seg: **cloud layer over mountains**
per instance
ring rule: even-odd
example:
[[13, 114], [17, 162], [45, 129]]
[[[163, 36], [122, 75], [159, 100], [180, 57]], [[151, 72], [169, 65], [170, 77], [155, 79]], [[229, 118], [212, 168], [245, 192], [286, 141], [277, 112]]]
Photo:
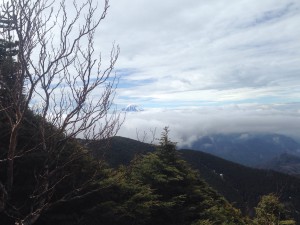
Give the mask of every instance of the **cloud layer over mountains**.
[[120, 45], [121, 53], [115, 70], [120, 77], [115, 103], [121, 108], [132, 102], [144, 106], [145, 112], [129, 113], [119, 135], [136, 138], [136, 129], [141, 133], [150, 129], [157, 128], [158, 137], [163, 126], [170, 126], [172, 139], [180, 144], [191, 143], [201, 135], [218, 132], [271, 132], [291, 135], [300, 139], [300, 81], [299, 77], [300, 71], [300, 1], [296, 0], [277, 1], [271, 0], [233, 0], [229, 1], [185, 0], [148, 1], [134, 0], [114, 0], [97, 36], [97, 50], [102, 51], [105, 59], [113, 41]]
[[218, 107], [207, 107], [188, 109], [153, 109], [135, 113], [127, 113], [125, 122], [118, 135], [137, 139], [136, 131], [138, 131], [141, 139], [143, 139], [144, 131], [148, 134], [145, 141], [150, 141], [152, 137], [150, 129], [154, 130], [156, 127], [156, 137], [159, 138], [161, 131], [164, 126], [169, 126], [171, 131], [170, 135], [172, 140], [178, 142], [178, 146], [185, 145], [189, 145], [200, 137], [211, 133], [262, 132], [285, 134], [300, 140], [300, 112], [299, 108], [300, 104], [294, 104], [285, 105], [255, 105], [255, 104], [239, 106], [240, 105], [233, 105]]

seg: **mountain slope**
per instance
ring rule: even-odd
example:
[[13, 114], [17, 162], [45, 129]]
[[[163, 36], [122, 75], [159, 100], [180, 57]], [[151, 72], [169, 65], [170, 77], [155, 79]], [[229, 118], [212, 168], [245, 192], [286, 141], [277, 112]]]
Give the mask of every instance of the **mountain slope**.
[[112, 167], [117, 167], [122, 164], [128, 165], [132, 159], [136, 156], [140, 154], [145, 154], [151, 152], [155, 150], [155, 146], [138, 141], [132, 139], [116, 136], [111, 138], [107, 141], [90, 141], [86, 142], [82, 140], [80, 141], [87, 147], [92, 150], [92, 153], [95, 158], [104, 160]]
[[261, 168], [275, 170], [273, 171], [277, 171], [291, 175], [297, 176], [300, 177], [300, 157], [291, 154], [285, 153], [284, 153], [279, 156], [274, 158], [270, 161], [261, 166]]
[[[201, 175], [209, 184], [223, 195], [231, 202], [236, 202], [236, 206], [251, 214], [253, 208], [257, 203], [260, 197], [269, 193], [275, 193], [279, 195], [283, 201], [290, 205], [293, 208], [300, 209], [300, 196], [297, 194], [300, 193], [300, 179], [287, 175], [281, 173], [268, 170], [249, 168], [217, 157], [206, 153], [190, 150], [182, 150], [181, 153], [183, 158], [191, 164], [194, 168], [199, 170]], [[299, 215], [295, 213], [295, 217]]]
[[[282, 201], [289, 206], [294, 213], [294, 217], [300, 222], [300, 218], [296, 211], [300, 211], [300, 197], [298, 193], [300, 193], [300, 179], [280, 173], [268, 170], [256, 169], [243, 166], [203, 152], [191, 150], [180, 150], [181, 157], [184, 159], [196, 169], [199, 170], [201, 177], [212, 187], [224, 196], [229, 201], [248, 214], [253, 214], [253, 208], [257, 203], [262, 195], [270, 193], [275, 193], [279, 195]], [[131, 159], [133, 159], [135, 155], [148, 153], [147, 152], [154, 150], [154, 146], [139, 142], [131, 139], [120, 137], [111, 138], [111, 146], [105, 150], [110, 156], [106, 158], [112, 166], [116, 167], [122, 164], [128, 165]], [[95, 143], [88, 145], [96, 155], [99, 150], [103, 154], [103, 150], [99, 149], [99, 143]]]
[[261, 134], [239, 133], [234, 134], [214, 134], [209, 136], [205, 136], [200, 138], [191, 145], [190, 149], [198, 150], [212, 154], [228, 160], [242, 164], [248, 166], [257, 167], [264, 164], [283, 153], [287, 153], [295, 155], [299, 155], [300, 148], [300, 144], [295, 141], [291, 138], [287, 137], [283, 135], [275, 134]]

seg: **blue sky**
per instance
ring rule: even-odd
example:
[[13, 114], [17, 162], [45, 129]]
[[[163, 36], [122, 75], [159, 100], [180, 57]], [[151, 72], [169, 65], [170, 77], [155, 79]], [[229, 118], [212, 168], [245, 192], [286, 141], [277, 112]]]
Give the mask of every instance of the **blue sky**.
[[[228, 132], [257, 131], [282, 133], [298, 136], [300, 127], [300, 0], [294, 0], [191, 0], [111, 0], [108, 15], [101, 25], [95, 44], [106, 57], [114, 41], [120, 45], [121, 53], [115, 70], [120, 79], [115, 101], [119, 109], [131, 103], [141, 105], [146, 111], [137, 115], [128, 115], [119, 135], [134, 137], [137, 129], [142, 130], [169, 125], [174, 132], [174, 140], [183, 142], [186, 135], [197, 137], [207, 132], [221, 132], [224, 125]], [[187, 125], [194, 127], [183, 134], [180, 130]]]

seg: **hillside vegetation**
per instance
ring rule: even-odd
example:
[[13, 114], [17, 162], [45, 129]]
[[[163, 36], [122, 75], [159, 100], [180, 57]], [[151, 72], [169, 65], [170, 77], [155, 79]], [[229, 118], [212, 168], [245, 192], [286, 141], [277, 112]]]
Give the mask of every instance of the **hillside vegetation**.
[[[295, 218], [299, 219], [299, 215], [297, 212], [300, 207], [300, 198], [298, 194], [300, 190], [300, 180], [294, 177], [270, 170], [256, 169], [237, 164], [220, 158], [204, 152], [191, 150], [180, 150], [177, 154], [199, 172], [201, 178], [226, 198], [229, 202], [242, 211], [245, 215], [254, 216], [256, 212], [254, 208], [260, 200], [261, 196], [271, 193], [275, 193], [288, 208]], [[127, 138], [119, 137], [115, 137], [110, 140], [111, 145], [110, 145], [105, 148], [97, 148], [97, 142], [94, 142], [90, 147], [95, 151], [99, 151], [104, 157], [109, 165], [116, 166], [124, 165], [128, 166], [128, 158], [134, 159], [134, 157], [144, 155], [147, 150], [153, 151], [154, 146], [132, 140]], [[111, 163], [110, 159], [112, 155], [117, 159], [118, 163], [116, 164], [116, 159]], [[128, 153], [125, 158], [126, 160], [122, 159], [124, 151]], [[126, 146], [130, 146], [130, 148], [125, 150]]]
[[[34, 224], [48, 225], [53, 224], [62, 225], [75, 224], [164, 224], [240, 224], [258, 224], [258, 217], [252, 220], [242, 215], [239, 209], [232, 206], [226, 199], [203, 180], [203, 176], [189, 166], [182, 158], [174, 145], [168, 138], [168, 130], [162, 136], [160, 146], [154, 147], [128, 139], [116, 138], [118, 144], [112, 146], [122, 145], [119, 149], [115, 150], [114, 154], [116, 154], [127, 146], [126, 153], [130, 153], [129, 157], [133, 157], [130, 162], [126, 159], [124, 164], [111, 169], [107, 164], [95, 159], [96, 145], [84, 145], [94, 147], [93, 154], [88, 154], [81, 141], [71, 140], [62, 157], [67, 158], [75, 152], [81, 151], [86, 153], [61, 171], [69, 175], [56, 186], [56, 190], [51, 207], [44, 211]], [[43, 152], [36, 151], [21, 157], [16, 164], [17, 172], [15, 177], [14, 204], [19, 206], [25, 202], [30, 202], [30, 198], [25, 195], [35, 184], [35, 171], [40, 167], [44, 160]], [[277, 196], [272, 197], [267, 201], [273, 201], [278, 205], [278, 212], [272, 212], [276, 217], [288, 224], [293, 224], [281, 202], [276, 203]], [[14, 224], [14, 219], [2, 211], [0, 215], [0, 219], [6, 224]], [[86, 186], [74, 192], [74, 188], [79, 181], [81, 184], [84, 180], [89, 181]], [[21, 139], [20, 145], [29, 146], [28, 138]], [[30, 204], [22, 206], [22, 212], [26, 213]], [[25, 129], [35, 129], [28, 124]], [[33, 115], [30, 119], [34, 121], [38, 118]], [[100, 146], [105, 146], [103, 141]], [[88, 180], [93, 176], [93, 181]], [[265, 210], [261, 205], [260, 210]], [[4, 138], [2, 145], [5, 146]], [[134, 149], [131, 153], [129, 148]], [[124, 145], [125, 141], [129, 145]]]

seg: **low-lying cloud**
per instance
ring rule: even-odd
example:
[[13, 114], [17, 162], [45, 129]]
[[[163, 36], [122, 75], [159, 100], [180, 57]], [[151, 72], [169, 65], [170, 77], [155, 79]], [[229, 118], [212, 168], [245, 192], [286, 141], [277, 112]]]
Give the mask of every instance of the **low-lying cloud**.
[[[177, 142], [179, 147], [185, 145], [190, 145], [201, 136], [214, 133], [222, 133], [259, 132], [277, 133], [287, 135], [300, 140], [300, 103], [292, 103], [294, 104], [274, 105], [234, 105], [218, 107], [212, 106], [184, 109], [169, 109], [165, 110], [159, 109], [153, 109], [142, 112], [134, 113], [127, 113], [125, 121], [118, 135], [135, 139], [144, 139], [144, 132], [148, 133], [145, 139], [146, 142], [152, 139], [152, 132], [156, 127], [156, 138], [159, 138], [161, 132], [163, 127], [169, 126], [170, 130], [170, 136], [173, 141]], [[139, 137], [136, 136], [139, 131]]]

